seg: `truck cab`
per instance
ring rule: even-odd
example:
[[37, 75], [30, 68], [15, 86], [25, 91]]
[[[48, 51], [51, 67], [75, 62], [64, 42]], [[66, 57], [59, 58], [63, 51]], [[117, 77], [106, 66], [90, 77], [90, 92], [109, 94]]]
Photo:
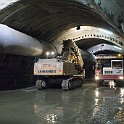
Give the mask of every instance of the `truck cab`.
[[114, 55], [110, 55], [106, 54], [108, 55], [102, 55], [96, 56], [96, 62], [95, 75], [95, 79], [98, 85], [109, 85], [110, 82], [114, 82], [116, 85], [120, 85], [120, 83], [123, 84], [124, 82], [124, 66], [123, 55], [118, 54]]

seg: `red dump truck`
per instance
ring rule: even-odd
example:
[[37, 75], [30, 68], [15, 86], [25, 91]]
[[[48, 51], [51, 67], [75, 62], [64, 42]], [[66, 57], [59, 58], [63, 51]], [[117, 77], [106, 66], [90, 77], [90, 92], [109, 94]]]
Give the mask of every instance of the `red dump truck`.
[[96, 60], [95, 75], [95, 79], [98, 85], [109, 85], [111, 83], [115, 83], [115, 85], [117, 85], [124, 84], [124, 62], [123, 58], [124, 59], [123, 55], [119, 54], [102, 54], [97, 56], [96, 55]]

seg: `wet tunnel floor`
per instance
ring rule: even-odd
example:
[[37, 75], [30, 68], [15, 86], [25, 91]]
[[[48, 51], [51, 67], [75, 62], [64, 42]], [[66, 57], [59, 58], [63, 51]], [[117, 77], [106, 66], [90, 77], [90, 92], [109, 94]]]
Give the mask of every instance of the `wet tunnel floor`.
[[34, 88], [30, 88], [12, 91], [0, 91], [0, 124], [124, 124], [124, 88], [119, 88], [111, 89], [108, 87], [96, 87], [93, 83], [89, 83], [91, 84], [85, 85], [81, 88], [76, 89], [71, 91], [64, 91], [60, 89], [50, 89], [39, 91], [38, 91]]

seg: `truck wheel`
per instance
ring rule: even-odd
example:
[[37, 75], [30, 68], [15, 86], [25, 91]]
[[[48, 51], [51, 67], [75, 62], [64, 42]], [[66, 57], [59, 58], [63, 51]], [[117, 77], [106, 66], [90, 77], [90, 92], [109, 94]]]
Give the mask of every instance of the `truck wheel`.
[[36, 87], [38, 90], [42, 90], [42, 89], [46, 88], [46, 82], [42, 80], [37, 80], [36, 83]]

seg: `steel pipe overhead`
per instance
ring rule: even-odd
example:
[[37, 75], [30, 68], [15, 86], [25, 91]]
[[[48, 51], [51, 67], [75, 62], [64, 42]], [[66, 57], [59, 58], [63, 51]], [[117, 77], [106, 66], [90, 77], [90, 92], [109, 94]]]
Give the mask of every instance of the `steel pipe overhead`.
[[33, 38], [32, 37], [20, 32], [13, 29], [5, 25], [1, 24], [0, 25], [0, 52], [3, 53], [7, 53], [11, 54], [22, 55], [26, 56], [28, 55], [30, 56], [41, 55], [43, 51], [43, 46], [37, 39]]

